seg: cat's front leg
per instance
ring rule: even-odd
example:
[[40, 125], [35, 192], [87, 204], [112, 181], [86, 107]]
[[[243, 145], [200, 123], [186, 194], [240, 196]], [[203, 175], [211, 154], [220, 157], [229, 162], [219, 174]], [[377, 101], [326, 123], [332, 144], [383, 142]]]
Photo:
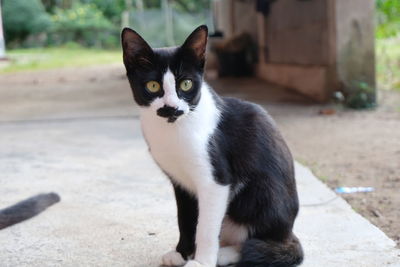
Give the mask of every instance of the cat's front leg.
[[177, 205], [177, 210], [178, 224], [180, 233], [180, 237], [176, 249], [185, 259], [194, 254], [195, 248], [195, 241], [196, 227], [198, 219], [198, 202], [196, 198], [185, 190], [178, 186], [174, 185], [175, 196]]
[[177, 185], [173, 185], [174, 189], [177, 207], [177, 213], [179, 230], [180, 234], [179, 241], [177, 245], [176, 250], [166, 253], [162, 258], [162, 264], [166, 266], [181, 266], [185, 264], [188, 257], [194, 254], [195, 246], [195, 238], [196, 228], [198, 216], [198, 206], [197, 199], [192, 195]]
[[196, 266], [201, 267], [215, 267], [217, 262], [217, 258], [219, 247], [219, 236], [223, 219], [227, 208], [229, 192], [229, 187], [227, 186], [220, 185], [214, 182], [208, 182], [207, 184], [198, 186], [197, 191], [199, 206], [199, 215], [196, 233], [196, 249], [194, 261], [189, 261], [184, 267], [192, 267]]

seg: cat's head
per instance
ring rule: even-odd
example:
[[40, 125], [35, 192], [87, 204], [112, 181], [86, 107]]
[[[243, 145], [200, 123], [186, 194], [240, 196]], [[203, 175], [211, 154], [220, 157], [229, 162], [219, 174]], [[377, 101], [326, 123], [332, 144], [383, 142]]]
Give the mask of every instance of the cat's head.
[[182, 45], [178, 47], [152, 49], [140, 35], [131, 29], [125, 28], [122, 32], [123, 59], [127, 72], [127, 76], [133, 92], [134, 98], [138, 105], [153, 111], [155, 116], [159, 116], [164, 118], [169, 122], [173, 122], [191, 112], [195, 109], [200, 100], [205, 60], [205, 55], [208, 32], [207, 27], [203, 25], [194, 30]]

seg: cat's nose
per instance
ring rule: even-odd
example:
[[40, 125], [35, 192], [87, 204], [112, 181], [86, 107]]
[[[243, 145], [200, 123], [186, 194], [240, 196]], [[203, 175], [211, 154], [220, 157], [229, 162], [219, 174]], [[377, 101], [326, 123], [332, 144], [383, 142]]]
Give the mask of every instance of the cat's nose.
[[165, 105], [164, 106], [158, 109], [157, 111], [157, 115], [162, 117], [171, 119], [171, 121], [169, 120], [167, 121], [172, 122], [176, 120], [176, 119], [184, 113], [183, 111], [178, 109], [178, 108]]

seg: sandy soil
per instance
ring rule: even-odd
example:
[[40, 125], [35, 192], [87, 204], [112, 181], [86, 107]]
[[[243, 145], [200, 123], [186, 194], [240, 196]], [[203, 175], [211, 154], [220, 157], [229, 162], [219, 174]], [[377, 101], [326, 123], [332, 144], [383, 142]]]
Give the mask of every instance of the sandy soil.
[[[340, 186], [373, 186], [376, 190], [371, 193], [352, 194], [343, 196], [353, 208], [379, 227], [400, 245], [400, 99], [400, 94], [395, 92], [380, 92], [380, 107], [371, 111], [350, 111], [334, 105], [326, 106], [312, 104], [303, 97], [292, 93], [287, 90], [252, 79], [226, 79], [209, 81], [221, 93], [251, 100], [264, 105], [276, 120], [291, 148], [296, 159], [312, 168], [315, 174], [333, 188]], [[1, 121], [48, 118], [105, 115], [122, 116], [121, 111], [131, 114], [133, 102], [130, 93], [120, 93], [129, 90], [121, 65], [108, 66], [82, 69], [70, 69], [54, 71], [0, 75], [0, 101]], [[44, 114], [40, 108], [53, 99], [51, 98], [62, 98], [65, 103], [54, 110], [52, 114]], [[81, 109], [68, 111], [68, 101], [80, 101]], [[331, 115], [320, 115], [320, 111], [327, 108], [333, 108], [336, 112]], [[82, 90], [82, 97], [72, 98], [69, 92], [75, 90]], [[113, 101], [107, 101], [112, 95]], [[110, 107], [116, 103], [119, 107]]]

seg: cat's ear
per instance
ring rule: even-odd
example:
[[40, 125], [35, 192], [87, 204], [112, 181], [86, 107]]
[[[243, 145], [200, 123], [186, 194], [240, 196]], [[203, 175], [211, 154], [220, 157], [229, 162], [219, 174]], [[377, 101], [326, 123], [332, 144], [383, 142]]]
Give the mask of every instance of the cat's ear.
[[143, 67], [150, 64], [152, 60], [154, 53], [150, 46], [148, 44], [138, 33], [133, 30], [129, 28], [124, 28], [121, 34], [121, 40], [123, 51], [123, 56], [124, 62], [127, 68], [130, 67], [134, 67], [138, 64]]
[[208, 29], [206, 25], [201, 25], [192, 32], [186, 40], [182, 46], [182, 48], [190, 50], [194, 52], [194, 54], [198, 60], [203, 61], [205, 60], [205, 55], [207, 42], [208, 34]]

